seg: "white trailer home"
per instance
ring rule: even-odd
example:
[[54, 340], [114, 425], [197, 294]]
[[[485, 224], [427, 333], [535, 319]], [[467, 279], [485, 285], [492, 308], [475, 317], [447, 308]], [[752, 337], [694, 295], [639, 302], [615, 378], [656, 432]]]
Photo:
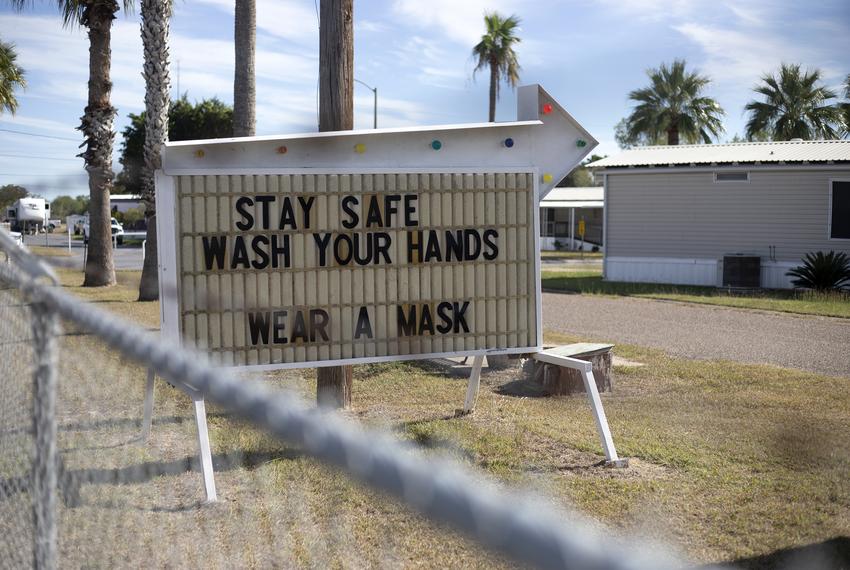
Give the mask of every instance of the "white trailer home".
[[36, 233], [47, 226], [50, 215], [50, 204], [44, 198], [39, 198], [25, 197], [18, 200], [6, 209], [6, 218], [10, 224], [13, 231], [25, 233]]
[[798, 265], [806, 252], [835, 250], [850, 253], [850, 141], [797, 141], [641, 147], [590, 164], [596, 176], [603, 176], [605, 192], [604, 229], [605, 256], [604, 278], [611, 281], [650, 282], [718, 286], [758, 286], [768, 288], [791, 288], [787, 270]]

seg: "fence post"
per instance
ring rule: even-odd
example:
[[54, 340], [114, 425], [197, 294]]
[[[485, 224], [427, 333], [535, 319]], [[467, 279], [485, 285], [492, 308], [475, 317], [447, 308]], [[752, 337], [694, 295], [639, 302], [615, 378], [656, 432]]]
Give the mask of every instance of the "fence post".
[[57, 537], [56, 510], [57, 470], [56, 381], [58, 318], [54, 313], [42, 303], [36, 301], [31, 305], [34, 357], [33, 424], [34, 428], [35, 450], [32, 467], [32, 483], [31, 492], [34, 514], [34, 569], [53, 569], [57, 567], [57, 555], [56, 551]]

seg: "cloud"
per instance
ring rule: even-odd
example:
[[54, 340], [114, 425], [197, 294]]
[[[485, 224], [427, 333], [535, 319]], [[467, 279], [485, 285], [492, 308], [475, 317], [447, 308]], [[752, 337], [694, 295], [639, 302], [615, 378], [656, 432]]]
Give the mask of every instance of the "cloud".
[[[300, 43], [309, 44], [314, 46], [318, 44], [318, 21], [315, 7], [304, 1], [282, 0], [258, 0], [256, 11], [257, 30], [275, 37]], [[234, 0], [200, 0], [199, 4], [206, 4], [217, 8], [232, 17], [234, 10]]]
[[[737, 30], [694, 23], [686, 23], [672, 27], [677, 31], [700, 47], [705, 55], [704, 63], [700, 66], [703, 73], [707, 73], [717, 84], [729, 86], [739, 90], [742, 85], [750, 86], [756, 83], [763, 74], [774, 71], [783, 62], [798, 62], [804, 65], [812, 61], [824, 62], [830, 59], [828, 55], [815, 48], [789, 41], [766, 30], [759, 31], [748, 29]], [[838, 67], [820, 65], [827, 77], [841, 73]]]
[[452, 41], [471, 47], [480, 40], [483, 31], [483, 16], [485, 12], [497, 11], [506, 16], [516, 13], [521, 14], [520, 8], [521, 2], [514, 0], [433, 0], [426, 1], [415, 0], [394, 0], [393, 10], [402, 22], [412, 27], [428, 27], [433, 28]]

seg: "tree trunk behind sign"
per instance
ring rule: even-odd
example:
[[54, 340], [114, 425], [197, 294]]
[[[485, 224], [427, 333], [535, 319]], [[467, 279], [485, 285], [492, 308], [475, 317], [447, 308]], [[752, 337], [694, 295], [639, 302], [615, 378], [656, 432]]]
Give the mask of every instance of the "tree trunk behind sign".
[[141, 0], [141, 27], [144, 59], [145, 95], [145, 121], [144, 166], [142, 174], [142, 197], [145, 208], [145, 214], [147, 229], [143, 267], [139, 290], [139, 301], [153, 301], [159, 299], [158, 278], [158, 258], [154, 174], [161, 166], [160, 152], [164, 143], [168, 140], [170, 91], [169, 56], [168, 44], [169, 38], [169, 22], [171, 14], [171, 0]]
[[[353, 128], [353, 0], [321, 0], [320, 11], [320, 95], [319, 131], [349, 130]], [[352, 379], [352, 366], [347, 366], [317, 368], [317, 402], [321, 407], [348, 408], [351, 403]]]
[[89, 209], [89, 240], [85, 271], [84, 286], [105, 286], [115, 284], [111, 228], [110, 194], [113, 181], [112, 161], [113, 119], [116, 112], [110, 101], [112, 85], [110, 77], [111, 61], [111, 30], [115, 12], [120, 8], [116, 1], [86, 4], [81, 16], [81, 23], [88, 28], [89, 40], [89, 80], [88, 102], [80, 128], [85, 137], [85, 150], [81, 155], [85, 161], [89, 177], [90, 204]]
[[233, 129], [235, 137], [254, 136], [255, 132], [255, 100], [256, 96], [255, 77], [256, 14], [256, 0], [235, 0], [235, 58], [234, 91]]

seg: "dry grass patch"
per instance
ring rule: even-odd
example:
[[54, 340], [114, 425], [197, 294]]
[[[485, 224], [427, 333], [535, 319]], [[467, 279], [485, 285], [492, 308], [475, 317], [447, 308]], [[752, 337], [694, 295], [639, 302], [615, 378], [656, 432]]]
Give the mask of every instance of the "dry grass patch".
[[[453, 413], [464, 401], [466, 382], [429, 363], [381, 364], [355, 367], [354, 406], [347, 414], [371, 426], [388, 428], [426, 454], [451, 456], [518, 492], [532, 489], [550, 496], [555, 503], [574, 505], [601, 524], [674, 544], [699, 562], [730, 560], [850, 534], [850, 396], [844, 379], [767, 366], [672, 358], [657, 350], [622, 344], [614, 352], [645, 367], [615, 367], [615, 392], [602, 395], [619, 454], [631, 458], [631, 468], [621, 470], [605, 468], [591, 412], [584, 397], [553, 398], [513, 395], [505, 387], [516, 379], [509, 372], [485, 375], [475, 414], [461, 418]], [[68, 524], [78, 524], [78, 536], [114, 537], [117, 529], [133, 527], [133, 537], [114, 548], [114, 556], [149, 557], [153, 565], [198, 563], [202, 552], [185, 536], [209, 537], [211, 565], [283, 566], [362, 566], [487, 567], [504, 565], [498, 557], [481, 554], [475, 544], [429, 523], [397, 503], [365, 489], [213, 407], [209, 412], [221, 503], [211, 507], [197, 504], [202, 495], [199, 473], [186, 471], [186, 461], [197, 453], [189, 399], [160, 382], [152, 440], [146, 445], [131, 440], [138, 433], [144, 372], [112, 355], [90, 336], [65, 337], [66, 368], [63, 397], [63, 448], [72, 469], [88, 466], [109, 472], [147, 465], [148, 475], [128, 484], [83, 485], [83, 506], [64, 511]], [[158, 325], [158, 303], [135, 303], [138, 272], [123, 273], [121, 286], [83, 290], [79, 272], [59, 272], [70, 291], [149, 328]], [[310, 371], [281, 371], [262, 375], [266, 382], [315, 399], [315, 381]], [[562, 343], [585, 339], [547, 333], [546, 342]]]

